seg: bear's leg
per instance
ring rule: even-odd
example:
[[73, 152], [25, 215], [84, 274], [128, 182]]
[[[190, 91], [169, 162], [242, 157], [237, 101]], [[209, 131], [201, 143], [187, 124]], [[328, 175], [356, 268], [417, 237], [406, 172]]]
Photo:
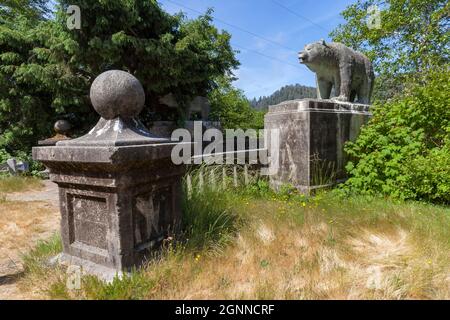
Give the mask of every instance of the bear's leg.
[[370, 85], [367, 81], [363, 81], [365, 82], [358, 88], [357, 96], [358, 94], [358, 100], [357, 102], [361, 104], [368, 104], [370, 103], [370, 99], [371, 83]]
[[326, 80], [317, 79], [318, 95], [317, 99], [329, 99], [331, 94], [332, 87], [332, 83]]
[[351, 88], [351, 81], [352, 77], [350, 65], [346, 67], [340, 69], [340, 82], [339, 80], [340, 86], [339, 95], [335, 98], [333, 100], [348, 102], [350, 100]]
[[368, 91], [366, 99], [368, 106], [371, 102], [371, 100], [373, 92], [375, 82], [375, 78], [372, 72], [372, 75], [368, 77], [367, 89]]
[[[333, 82], [334, 80], [334, 93], [335, 97], [336, 97], [340, 96], [341, 84], [340, 80], [340, 76], [338, 72], [334, 77]], [[334, 97], [333, 99], [335, 99]]]
[[349, 101], [351, 102], [355, 102], [356, 96], [357, 96], [357, 92], [356, 90], [352, 90], [351, 92]]

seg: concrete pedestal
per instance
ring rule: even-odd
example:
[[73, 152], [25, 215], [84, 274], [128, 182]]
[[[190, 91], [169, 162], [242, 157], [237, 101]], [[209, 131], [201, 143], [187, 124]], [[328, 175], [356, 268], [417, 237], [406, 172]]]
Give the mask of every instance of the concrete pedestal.
[[[181, 182], [184, 167], [172, 165], [170, 154], [173, 146], [172, 142], [139, 146], [107, 147], [92, 148], [69, 146], [40, 147], [32, 149], [34, 158], [44, 163], [50, 171], [50, 179], [59, 185], [61, 219], [61, 232], [63, 243], [64, 260], [72, 264], [80, 265], [103, 277], [110, 278], [112, 274], [128, 271], [135, 266], [139, 266], [151, 251], [158, 248], [163, 239], [176, 231], [181, 219], [180, 197], [182, 193]], [[93, 264], [98, 264], [100, 268], [93, 268]], [[104, 271], [109, 268], [109, 275]], [[101, 270], [99, 274], [94, 270]]]
[[[337, 181], [345, 178], [345, 171], [346, 157], [343, 149], [345, 142], [355, 140], [359, 133], [361, 126], [370, 118], [369, 106], [365, 105], [327, 100], [304, 99], [288, 101], [270, 107], [265, 117], [265, 129], [279, 129], [279, 145], [278, 154], [271, 155], [272, 159], [277, 158], [276, 169], [270, 178], [272, 186], [277, 189], [286, 184], [292, 185], [302, 192], [308, 194], [315, 189], [331, 185]], [[271, 140], [268, 144], [270, 150]]]
[[85, 272], [92, 273], [108, 280], [141, 265], [162, 242], [165, 238], [177, 231], [181, 221], [181, 201], [182, 193], [181, 180], [185, 167], [174, 165], [171, 159], [171, 152], [175, 142], [154, 136], [137, 120], [137, 115], [144, 105], [143, 92], [138, 81], [132, 75], [119, 71], [110, 71], [98, 77], [93, 84], [95, 90], [91, 89], [91, 99], [97, 111], [102, 117], [94, 128], [82, 138], [58, 142], [55, 146], [39, 147], [33, 148], [33, 158], [43, 163], [50, 171], [50, 179], [59, 185], [61, 219], [61, 234], [63, 242], [63, 252], [61, 260], [66, 263], [82, 266]]

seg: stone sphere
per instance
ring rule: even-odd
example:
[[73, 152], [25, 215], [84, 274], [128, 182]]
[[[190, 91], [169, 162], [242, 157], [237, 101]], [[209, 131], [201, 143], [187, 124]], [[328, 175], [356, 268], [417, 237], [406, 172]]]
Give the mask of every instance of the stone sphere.
[[70, 123], [66, 120], [59, 120], [55, 122], [54, 127], [54, 131], [59, 134], [66, 134], [72, 127]]
[[143, 109], [145, 101], [145, 95], [144, 90], [139, 80], [129, 73], [118, 70], [111, 70], [101, 74], [93, 81], [90, 91], [90, 97], [92, 105], [99, 115], [105, 119], [110, 120], [120, 116], [124, 118], [131, 118], [137, 116]]

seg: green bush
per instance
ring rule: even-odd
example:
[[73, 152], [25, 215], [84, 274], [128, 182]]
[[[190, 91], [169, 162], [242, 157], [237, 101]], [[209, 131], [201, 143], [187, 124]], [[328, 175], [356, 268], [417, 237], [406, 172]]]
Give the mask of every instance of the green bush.
[[341, 188], [346, 191], [367, 194], [380, 194], [387, 195], [402, 199], [415, 199], [443, 203], [450, 203], [450, 175], [450, 79], [449, 66], [445, 65], [441, 70], [432, 72], [419, 81], [408, 91], [398, 98], [383, 105], [374, 105], [372, 118], [362, 131], [356, 142], [347, 144], [345, 149], [351, 160], [347, 165], [350, 178]]
[[12, 157], [11, 156], [11, 155], [5, 150], [1, 148], [0, 149], [0, 164], [1, 164], [5, 162]]
[[450, 203], [450, 143], [448, 143], [442, 148], [433, 148], [427, 155], [418, 157], [407, 164], [408, 170], [413, 173], [409, 177], [407, 183], [414, 192], [416, 197], [420, 200], [437, 201], [439, 202]]

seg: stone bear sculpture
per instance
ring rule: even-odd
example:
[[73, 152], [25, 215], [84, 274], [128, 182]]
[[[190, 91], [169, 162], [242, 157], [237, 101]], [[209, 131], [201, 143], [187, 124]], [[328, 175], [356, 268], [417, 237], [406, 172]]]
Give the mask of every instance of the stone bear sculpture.
[[332, 88], [334, 85], [336, 97], [332, 100], [350, 102], [354, 102], [357, 96], [357, 103], [370, 104], [375, 77], [372, 64], [366, 56], [340, 43], [327, 43], [323, 40], [306, 45], [303, 51], [299, 53], [299, 59], [301, 64], [305, 64], [310, 70], [316, 73], [317, 87], [317, 94], [319, 99], [329, 99], [331, 94]]

